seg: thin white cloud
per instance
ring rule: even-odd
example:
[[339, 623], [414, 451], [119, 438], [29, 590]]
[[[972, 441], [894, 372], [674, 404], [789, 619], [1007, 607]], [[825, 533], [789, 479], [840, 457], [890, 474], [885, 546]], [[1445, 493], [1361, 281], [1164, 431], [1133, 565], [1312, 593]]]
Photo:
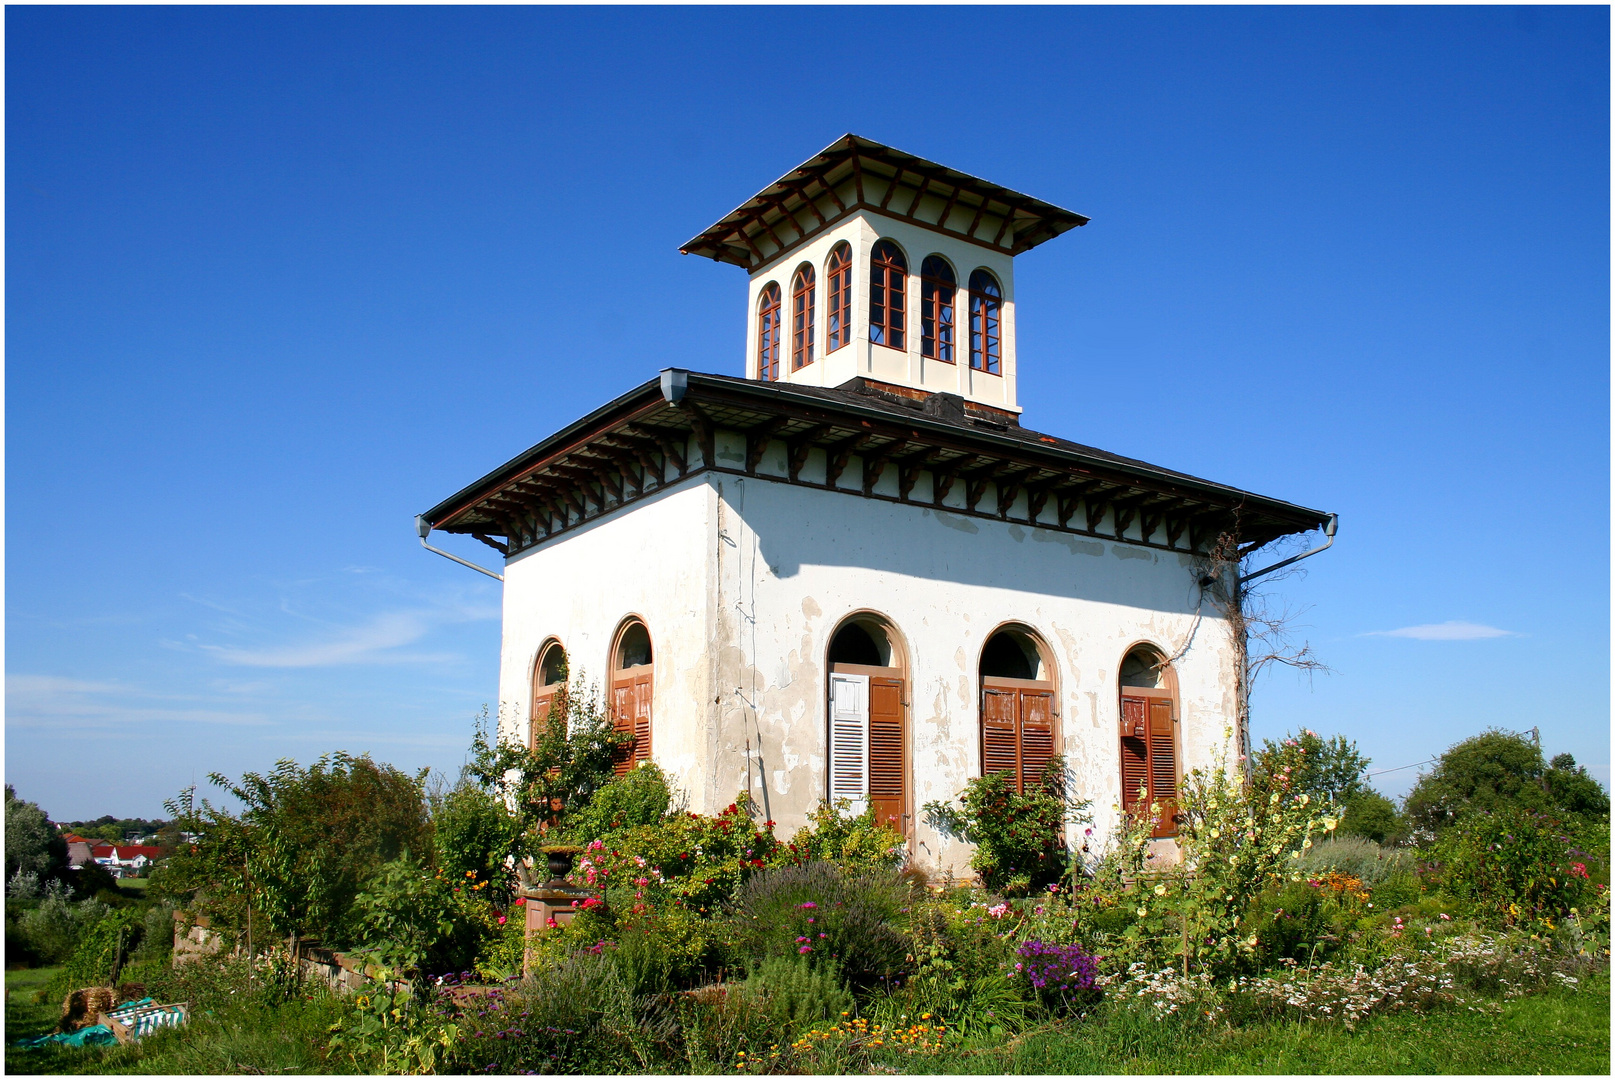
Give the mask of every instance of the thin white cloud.
[[252, 667], [289, 668], [321, 667], [354, 664], [413, 662], [446, 658], [402, 654], [396, 651], [421, 639], [430, 629], [430, 620], [415, 612], [395, 612], [378, 615], [363, 625], [344, 629], [324, 640], [301, 644], [256, 649], [204, 644], [200, 647], [226, 663]]
[[1468, 641], [1520, 636], [1514, 632], [1482, 624], [1458, 620], [1453, 620], [1442, 623], [1411, 626], [1392, 630], [1370, 632], [1360, 636], [1378, 636], [1430, 641]]
[[194, 696], [168, 695], [116, 682], [100, 682], [39, 675], [11, 674], [6, 677], [6, 724], [18, 728], [83, 729], [110, 729], [135, 725], [189, 723], [235, 726], [258, 726], [270, 723], [262, 714], [184, 704], [198, 701]]

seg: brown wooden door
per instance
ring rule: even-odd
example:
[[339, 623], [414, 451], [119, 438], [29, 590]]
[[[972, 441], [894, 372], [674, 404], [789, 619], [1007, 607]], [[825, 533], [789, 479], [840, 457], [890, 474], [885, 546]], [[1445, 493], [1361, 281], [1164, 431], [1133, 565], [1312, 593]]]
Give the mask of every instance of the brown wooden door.
[[[1122, 777], [1122, 808], [1128, 814], [1147, 814], [1149, 803], [1160, 804], [1160, 813], [1152, 824], [1151, 836], [1160, 838], [1176, 836], [1178, 782], [1172, 702], [1164, 698], [1123, 695], [1121, 702], [1120, 752]], [[1137, 794], [1142, 786], [1148, 791], [1148, 798], [1141, 803]]]
[[618, 753], [615, 768], [616, 775], [623, 775], [639, 761], [649, 759], [651, 746], [651, 713], [653, 670], [650, 666], [622, 671], [613, 683], [611, 707], [614, 727], [617, 731], [628, 733], [633, 737], [632, 742]]
[[900, 678], [872, 677], [869, 683], [869, 797], [877, 821], [907, 836], [906, 789], [906, 739], [903, 702], [903, 682]]

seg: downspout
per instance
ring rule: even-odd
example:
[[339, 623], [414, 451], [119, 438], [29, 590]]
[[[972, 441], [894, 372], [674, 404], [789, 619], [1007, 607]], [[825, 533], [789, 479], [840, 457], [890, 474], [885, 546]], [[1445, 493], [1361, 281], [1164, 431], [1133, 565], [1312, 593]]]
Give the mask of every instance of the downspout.
[[426, 520], [423, 515], [417, 515], [415, 520], [417, 532], [423, 548], [502, 582], [504, 578], [501, 574], [494, 572], [453, 554], [432, 546], [428, 544], [426, 539], [432, 528], [431, 523]]
[[1337, 529], [1338, 515], [1331, 514], [1323, 529], [1328, 541], [1324, 544], [1280, 561], [1262, 569], [1239, 577], [1241, 586], [1265, 575], [1327, 550], [1332, 545]]

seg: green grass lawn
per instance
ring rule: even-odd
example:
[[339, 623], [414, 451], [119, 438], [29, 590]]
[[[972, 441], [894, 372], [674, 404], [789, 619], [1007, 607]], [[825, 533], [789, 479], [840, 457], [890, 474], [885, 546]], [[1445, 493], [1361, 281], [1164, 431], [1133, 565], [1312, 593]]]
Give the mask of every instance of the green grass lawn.
[[[1352, 1033], [1335, 1024], [1276, 1022], [1230, 1030], [1118, 1014], [1034, 1032], [1003, 1047], [951, 1052], [930, 1057], [889, 1057], [889, 1063], [907, 1071], [973, 1074], [1054, 1074], [1341, 1073], [1610, 1074], [1610, 985], [1607, 973], [1585, 980], [1579, 990], [1557, 990], [1504, 1003], [1500, 1014], [1453, 1009], [1429, 1014], [1376, 1017]], [[59, 999], [35, 1000], [58, 968], [6, 972], [7, 1073], [115, 1073], [312, 1072], [323, 1068], [318, 1049], [325, 1019], [315, 1006], [275, 1014], [235, 1011], [196, 1018], [188, 1029], [160, 1032], [136, 1047], [18, 1051], [10, 1043], [52, 1030], [59, 1014]]]
[[1610, 1074], [1610, 986], [1608, 973], [1586, 980], [1578, 990], [1557, 990], [1504, 1003], [1501, 1014], [1451, 1010], [1419, 1015], [1376, 1016], [1353, 1032], [1334, 1024], [1276, 1022], [1236, 1029], [1193, 1029], [1176, 1022], [1120, 1017], [1032, 1034], [1006, 1048], [934, 1058], [924, 1068], [929, 1071], [992, 1074], [1207, 1074], [1375, 1074], [1514, 1074]]

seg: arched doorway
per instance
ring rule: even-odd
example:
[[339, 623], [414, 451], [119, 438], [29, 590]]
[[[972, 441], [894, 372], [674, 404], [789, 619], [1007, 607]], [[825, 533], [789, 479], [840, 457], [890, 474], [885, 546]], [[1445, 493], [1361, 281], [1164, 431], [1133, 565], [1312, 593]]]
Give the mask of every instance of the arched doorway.
[[983, 776], [1006, 771], [1013, 777], [1017, 793], [1041, 783], [1050, 760], [1058, 752], [1059, 734], [1055, 709], [1056, 691], [1053, 660], [1043, 640], [1025, 627], [1007, 626], [990, 635], [980, 657], [981, 708], [981, 756]]
[[856, 813], [873, 806], [876, 820], [909, 837], [911, 817], [909, 807], [906, 659], [894, 629], [880, 616], [866, 614], [849, 617], [832, 635], [828, 651], [829, 797], [832, 803], [848, 798]]
[[648, 760], [651, 755], [651, 721], [654, 666], [651, 640], [645, 624], [636, 617], [624, 622], [615, 640], [611, 656], [611, 712], [615, 728], [632, 736], [632, 742], [618, 753], [615, 768], [616, 775], [623, 775], [639, 761]]
[[[1159, 649], [1144, 643], [1127, 651], [1120, 669], [1120, 753], [1122, 780], [1122, 807], [1125, 814], [1146, 815], [1150, 803], [1160, 804], [1160, 811], [1151, 826], [1151, 836], [1166, 839], [1177, 835], [1179, 763], [1175, 674]], [[1139, 797], [1141, 787], [1148, 792], [1147, 800]]]
[[529, 747], [536, 749], [538, 736], [550, 720], [552, 706], [565, 686], [567, 678], [567, 664], [564, 650], [558, 641], [551, 639], [542, 646], [534, 666], [530, 712]]

